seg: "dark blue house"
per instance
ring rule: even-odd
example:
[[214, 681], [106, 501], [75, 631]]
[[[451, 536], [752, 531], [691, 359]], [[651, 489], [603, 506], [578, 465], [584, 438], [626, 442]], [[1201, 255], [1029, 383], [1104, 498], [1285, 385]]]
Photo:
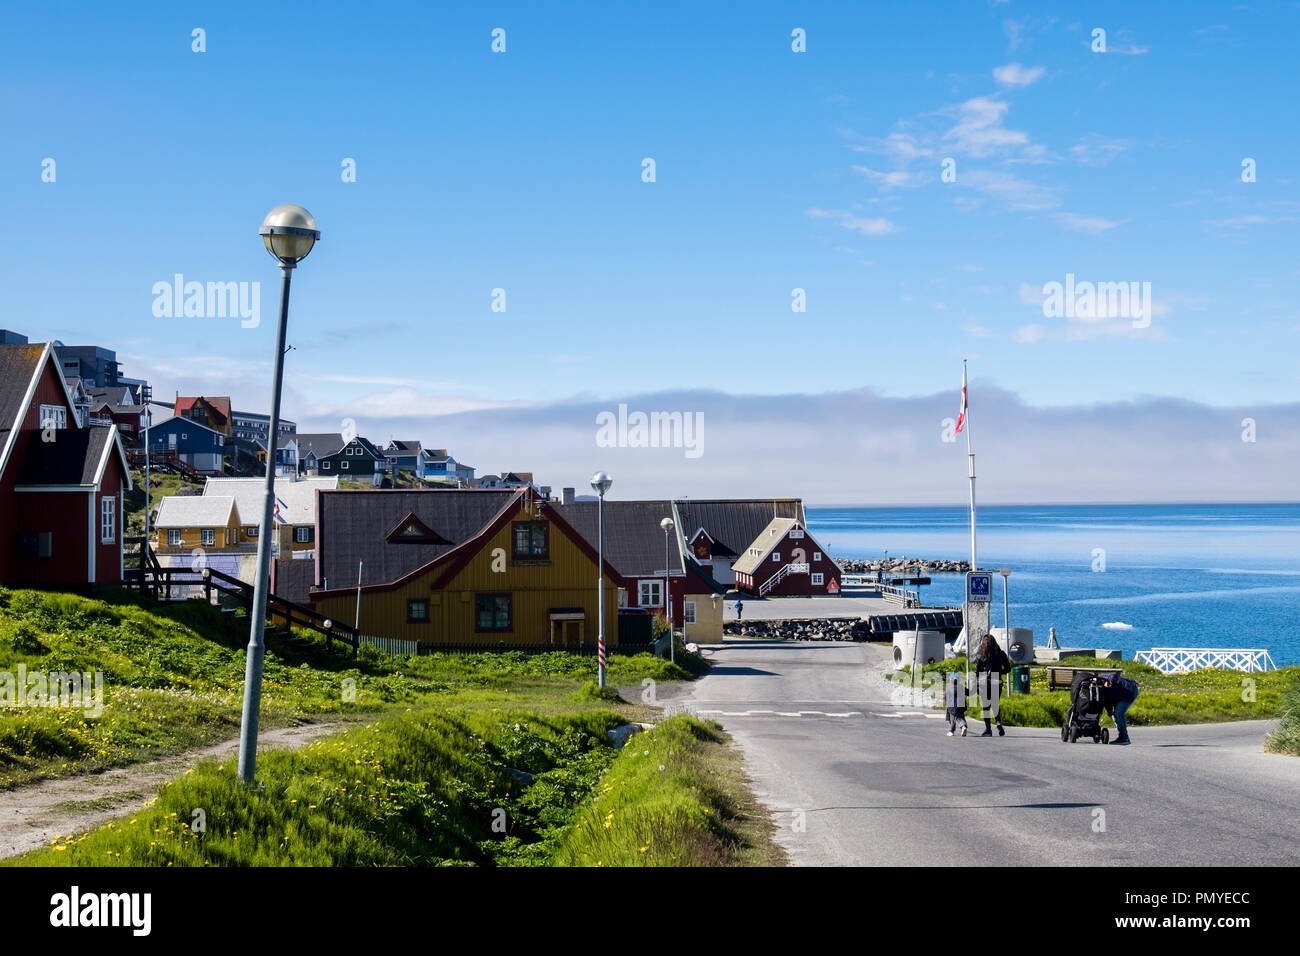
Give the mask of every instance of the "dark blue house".
[[149, 432], [149, 451], [151, 455], [173, 454], [201, 473], [222, 473], [225, 448], [225, 436], [221, 433], [187, 418], [174, 417], [163, 422], [151, 425]]

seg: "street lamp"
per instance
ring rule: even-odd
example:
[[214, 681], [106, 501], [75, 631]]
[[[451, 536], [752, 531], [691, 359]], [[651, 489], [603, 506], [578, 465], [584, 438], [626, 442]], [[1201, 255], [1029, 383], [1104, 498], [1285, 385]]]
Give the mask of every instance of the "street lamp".
[[665, 534], [665, 590], [664, 595], [666, 614], [669, 626], [670, 648], [670, 662], [675, 663], [675, 641], [673, 637], [672, 616], [672, 610], [670, 596], [670, 555], [669, 536], [675, 526], [671, 518], [666, 517], [661, 520], [660, 525]]
[[[254, 596], [250, 616], [250, 637], [247, 650], [245, 682], [238, 761], [240, 779], [247, 785], [255, 785], [255, 763], [264, 654], [264, 636], [274, 514], [274, 482], [275, 472], [273, 454], [267, 456], [263, 506], [259, 532]], [[265, 218], [259, 232], [269, 253], [277, 260], [282, 272], [282, 285], [269, 430], [271, 436], [278, 435], [288, 309], [292, 269], [309, 254], [320, 235], [316, 221], [306, 209], [293, 203], [276, 206]]]
[[1002, 575], [1004, 582], [1004, 630], [1008, 648], [1009, 650], [1011, 639], [1009, 624], [1008, 604], [1007, 591], [1008, 579], [1013, 570], [1009, 568], [1001, 568], [998, 573]]
[[606, 493], [612, 485], [613, 479], [604, 471], [595, 473], [590, 482], [591, 486], [599, 495], [598, 508], [598, 658], [598, 686], [603, 689], [606, 685], [606, 660], [604, 600], [603, 547], [603, 502]]

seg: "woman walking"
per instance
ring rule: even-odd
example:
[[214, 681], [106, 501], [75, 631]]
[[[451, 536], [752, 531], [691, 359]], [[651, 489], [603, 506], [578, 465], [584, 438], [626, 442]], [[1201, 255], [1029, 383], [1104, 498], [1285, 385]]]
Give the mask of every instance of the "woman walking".
[[985, 730], [980, 736], [991, 737], [990, 703], [992, 703], [993, 715], [996, 720], [999, 736], [1004, 736], [1005, 732], [1001, 718], [998, 700], [1000, 695], [1002, 675], [1011, 672], [1011, 661], [991, 634], [986, 634], [979, 646], [973, 663], [977, 676], [976, 685], [983, 707]]

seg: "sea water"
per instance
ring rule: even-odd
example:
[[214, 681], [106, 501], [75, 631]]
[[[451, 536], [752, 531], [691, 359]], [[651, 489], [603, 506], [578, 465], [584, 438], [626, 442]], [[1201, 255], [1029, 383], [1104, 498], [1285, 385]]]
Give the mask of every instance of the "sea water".
[[[1008, 568], [1010, 625], [1033, 628], [1035, 644], [1045, 645], [1053, 625], [1061, 646], [1119, 648], [1126, 660], [1151, 647], [1222, 647], [1267, 649], [1278, 666], [1300, 664], [1300, 504], [1253, 505], [983, 506], [978, 509], [978, 558], [982, 569]], [[843, 558], [903, 557], [925, 559], [970, 559], [969, 513], [966, 508], [807, 507], [809, 528], [830, 554]], [[924, 605], [961, 605], [963, 576], [937, 574], [920, 590]], [[1003, 579], [995, 575], [990, 624], [1003, 625]]]

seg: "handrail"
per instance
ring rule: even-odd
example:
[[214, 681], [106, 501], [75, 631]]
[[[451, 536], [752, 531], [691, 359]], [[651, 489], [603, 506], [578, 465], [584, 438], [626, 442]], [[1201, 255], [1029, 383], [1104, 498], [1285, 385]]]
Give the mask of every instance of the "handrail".
[[1274, 670], [1276, 666], [1267, 649], [1217, 648], [1154, 648], [1148, 651], [1138, 651], [1134, 659], [1148, 664], [1165, 673], [1186, 673], [1194, 670], [1212, 668], [1250, 672]]

